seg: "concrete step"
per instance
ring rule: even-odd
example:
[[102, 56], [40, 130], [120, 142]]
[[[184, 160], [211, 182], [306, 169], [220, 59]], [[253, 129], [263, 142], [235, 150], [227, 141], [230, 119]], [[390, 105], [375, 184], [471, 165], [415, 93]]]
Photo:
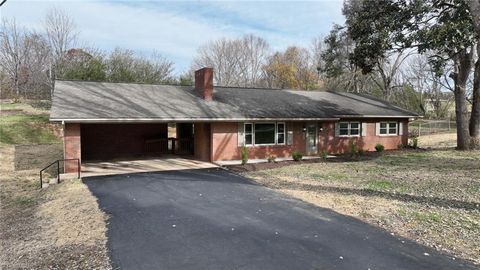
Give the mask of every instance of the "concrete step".
[[49, 183], [44, 183], [46, 182], [42, 183], [42, 190], [44, 188], [48, 188], [49, 187]]
[[51, 185], [52, 184], [58, 184], [58, 179], [56, 178], [52, 178], [47, 182]]
[[59, 175], [61, 176], [60, 177], [61, 181], [71, 179], [78, 179], [78, 173], [63, 173]]

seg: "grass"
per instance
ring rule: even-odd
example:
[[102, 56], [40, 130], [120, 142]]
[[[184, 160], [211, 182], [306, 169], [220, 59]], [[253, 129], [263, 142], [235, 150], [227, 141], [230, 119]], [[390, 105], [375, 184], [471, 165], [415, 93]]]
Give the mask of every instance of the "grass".
[[0, 269], [111, 269], [107, 253], [106, 242], [106, 216], [99, 208], [95, 198], [81, 180], [66, 180], [58, 185], [53, 185], [46, 189], [39, 189], [39, 169], [63, 155], [62, 145], [59, 138], [55, 135], [58, 127], [48, 123], [48, 112], [43, 109], [47, 104], [40, 102], [32, 105], [21, 103], [9, 104], [1, 103], [2, 114], [0, 118], [0, 209], [1, 213], [0, 224]]
[[[294, 165], [261, 171], [253, 171], [245, 174], [261, 184], [280, 190], [288, 194], [323, 207], [330, 208], [343, 214], [350, 215], [426, 245], [434, 247], [442, 251], [479, 263], [480, 244], [480, 152], [463, 152], [442, 148], [428, 151], [420, 150], [403, 150], [384, 153], [377, 158], [367, 158], [349, 162], [326, 162]], [[421, 146], [425, 146], [425, 142], [429, 143], [429, 147], [437, 145], [436, 141], [443, 141], [453, 145], [455, 137], [450, 134], [428, 138], [420, 138]]]
[[[49, 123], [49, 117], [47, 112], [41, 109], [35, 108], [27, 104], [20, 104], [16, 103], [12, 104], [8, 104], [2, 103], [2, 114], [0, 118], [0, 145], [36, 144], [61, 143], [61, 140], [54, 134], [59, 129], [58, 125]], [[11, 111], [12, 109], [18, 110], [20, 111]]]

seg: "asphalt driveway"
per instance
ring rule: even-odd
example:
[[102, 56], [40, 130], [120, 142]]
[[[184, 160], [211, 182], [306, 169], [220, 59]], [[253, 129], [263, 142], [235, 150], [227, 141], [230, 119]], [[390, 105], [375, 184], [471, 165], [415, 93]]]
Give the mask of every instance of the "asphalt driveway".
[[390, 234], [353, 218], [311, 205], [257, 185], [245, 178], [221, 169], [191, 170], [90, 177], [83, 180], [98, 199], [101, 208], [110, 215], [108, 227], [108, 245], [113, 264], [121, 269], [373, 269], [478, 269], [469, 263], [440, 254], [433, 250]]

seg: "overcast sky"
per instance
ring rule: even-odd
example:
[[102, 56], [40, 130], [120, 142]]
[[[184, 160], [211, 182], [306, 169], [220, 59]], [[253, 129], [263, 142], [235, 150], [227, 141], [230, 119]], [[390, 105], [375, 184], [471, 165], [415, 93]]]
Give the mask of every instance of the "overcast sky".
[[290, 45], [309, 46], [313, 38], [327, 35], [333, 23], [343, 24], [344, 19], [341, 13], [342, 1], [312, 1], [308, 2], [290, 1], [286, 2], [224, 1], [218, 2], [204, 1], [182, 2], [166, 1], [32, 1], [9, 0], [0, 8], [1, 18], [15, 18], [18, 24], [41, 31], [42, 21], [47, 11], [54, 6], [66, 11], [74, 20], [80, 33], [82, 43], [109, 51], [117, 47], [128, 48], [147, 55], [156, 50], [175, 63], [175, 73], [180, 73], [188, 69], [198, 47], [211, 40], [223, 37], [237, 37], [251, 33], [265, 38], [274, 49], [280, 50]]

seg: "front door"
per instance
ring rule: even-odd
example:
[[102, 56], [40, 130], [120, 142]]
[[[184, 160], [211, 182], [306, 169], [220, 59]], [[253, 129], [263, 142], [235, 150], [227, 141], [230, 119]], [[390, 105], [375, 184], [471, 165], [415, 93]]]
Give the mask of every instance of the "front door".
[[310, 123], [306, 125], [306, 154], [309, 155], [316, 155], [317, 153], [317, 124], [315, 123]]

